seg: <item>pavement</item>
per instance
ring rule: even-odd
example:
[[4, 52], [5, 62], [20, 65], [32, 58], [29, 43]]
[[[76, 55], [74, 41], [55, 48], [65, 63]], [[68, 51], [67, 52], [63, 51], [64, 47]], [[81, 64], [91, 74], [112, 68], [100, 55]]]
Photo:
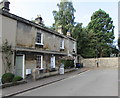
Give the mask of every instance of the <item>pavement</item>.
[[96, 96], [109, 96], [113, 96], [112, 98], [115, 96], [118, 96], [118, 70], [114, 68], [104, 68], [106, 69], [100, 68], [96, 68], [98, 69], [93, 69], [85, 72], [85, 73], [75, 75], [68, 78], [62, 80], [45, 86], [35, 89], [25, 92], [22, 93], [15, 96], [40, 96], [38, 97], [45, 96], [80, 96], [80, 97], [81, 98], [81, 96], [95, 96], [95, 97], [92, 98], [96, 98]]
[[28, 91], [38, 88], [43, 86], [57, 82], [65, 79], [75, 75], [78, 74], [79, 74], [86, 71], [90, 69], [91, 68], [84, 68], [86, 67], [78, 69], [71, 71], [72, 70], [68, 71], [70, 70], [65, 71], [68, 72], [63, 75], [57, 75], [45, 78], [43, 78], [39, 80], [35, 81], [35, 80], [28, 81], [28, 83], [24, 84], [17, 85], [15, 86], [9, 87], [2, 89], [2, 97], [11, 97], [18, 94]]

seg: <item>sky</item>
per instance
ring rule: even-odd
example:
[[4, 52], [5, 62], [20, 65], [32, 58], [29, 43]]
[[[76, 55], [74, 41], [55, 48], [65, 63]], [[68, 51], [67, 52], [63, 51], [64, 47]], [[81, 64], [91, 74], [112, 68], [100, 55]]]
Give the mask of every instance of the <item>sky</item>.
[[[57, 3], [61, 2], [59, 1], [61, 0], [9, 0], [11, 4], [10, 5], [10, 13], [12, 13], [19, 16], [29, 20], [32, 20], [36, 18], [38, 16], [36, 15], [41, 15], [43, 19], [45, 25], [48, 26], [52, 26], [52, 25], [54, 22], [54, 18], [52, 12], [53, 10], [57, 10], [58, 11]], [[86, 27], [90, 21], [90, 19], [93, 13], [98, 10], [101, 9], [108, 13], [111, 18], [112, 18], [114, 26], [115, 26], [115, 31], [114, 36], [115, 34], [115, 40], [117, 40], [118, 36], [118, 1], [120, 0], [70, 0], [73, 2], [73, 6], [76, 10], [75, 15], [75, 22], [78, 22], [83, 23], [83, 27]], [[3, 0], [0, 0], [1, 1]]]

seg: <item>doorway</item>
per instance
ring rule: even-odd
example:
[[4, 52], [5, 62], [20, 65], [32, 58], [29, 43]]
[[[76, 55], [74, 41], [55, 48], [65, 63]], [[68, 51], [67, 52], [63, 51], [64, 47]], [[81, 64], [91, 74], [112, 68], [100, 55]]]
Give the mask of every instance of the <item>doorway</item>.
[[23, 78], [25, 78], [24, 70], [25, 72], [24, 67], [25, 69], [25, 55], [17, 55], [16, 58], [15, 71], [15, 75], [20, 76]]

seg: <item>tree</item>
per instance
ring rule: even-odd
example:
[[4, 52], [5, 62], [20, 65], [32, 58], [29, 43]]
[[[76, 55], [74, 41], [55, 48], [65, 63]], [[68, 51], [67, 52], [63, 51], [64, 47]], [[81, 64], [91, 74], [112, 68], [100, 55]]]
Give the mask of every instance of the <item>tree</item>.
[[[113, 22], [111, 17], [109, 17], [109, 14], [108, 14], [104, 11], [100, 9], [94, 13], [93, 14], [91, 17], [91, 21], [89, 23], [87, 27], [88, 33], [88, 34], [92, 35], [91, 41], [90, 45], [91, 43], [91, 47], [96, 53], [96, 57], [102, 57], [109, 49], [110, 51], [110, 47], [109, 47], [112, 42], [113, 44], [114, 36], [114, 29]], [[90, 37], [89, 38], [90, 40]]]
[[120, 50], [120, 36], [118, 39], [118, 46]]
[[60, 10], [56, 11], [54, 9], [53, 14], [55, 22], [53, 25], [53, 29], [54, 27], [57, 31], [58, 26], [62, 26], [62, 31], [65, 36], [67, 32], [68, 31], [72, 31], [73, 26], [74, 28], [74, 22], [75, 24], [74, 19], [75, 19], [74, 14], [75, 10], [73, 6], [72, 2], [71, 2], [67, 0], [61, 0], [60, 4], [57, 4], [57, 5], [59, 9]]
[[88, 39], [88, 35], [86, 30], [87, 29], [82, 27], [82, 23], [76, 23], [76, 24], [72, 30], [72, 37], [76, 39], [77, 41], [77, 54], [79, 54], [83, 57], [87, 57], [87, 52], [85, 51], [88, 51], [88, 46], [89, 48], [88, 43], [89, 43]]
[[117, 49], [115, 45], [112, 45], [111, 48], [112, 53], [111, 54], [115, 56], [118, 56], [119, 52], [120, 52], [119, 49]]

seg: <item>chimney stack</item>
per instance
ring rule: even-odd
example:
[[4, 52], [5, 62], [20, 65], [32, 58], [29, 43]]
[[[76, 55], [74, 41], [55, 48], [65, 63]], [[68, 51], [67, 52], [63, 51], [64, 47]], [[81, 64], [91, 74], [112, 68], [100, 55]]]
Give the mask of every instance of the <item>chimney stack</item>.
[[0, 9], [1, 9], [8, 12], [10, 11], [9, 6], [10, 2], [8, 0], [4, 0], [0, 2]]
[[71, 36], [71, 34], [69, 30], [67, 32], [67, 36]]
[[42, 15], [38, 15], [36, 19], [35, 18], [35, 23], [39, 24], [43, 24], [43, 20], [41, 16]]
[[62, 26], [60, 24], [57, 29], [57, 31], [58, 33], [63, 34], [62, 30]]

